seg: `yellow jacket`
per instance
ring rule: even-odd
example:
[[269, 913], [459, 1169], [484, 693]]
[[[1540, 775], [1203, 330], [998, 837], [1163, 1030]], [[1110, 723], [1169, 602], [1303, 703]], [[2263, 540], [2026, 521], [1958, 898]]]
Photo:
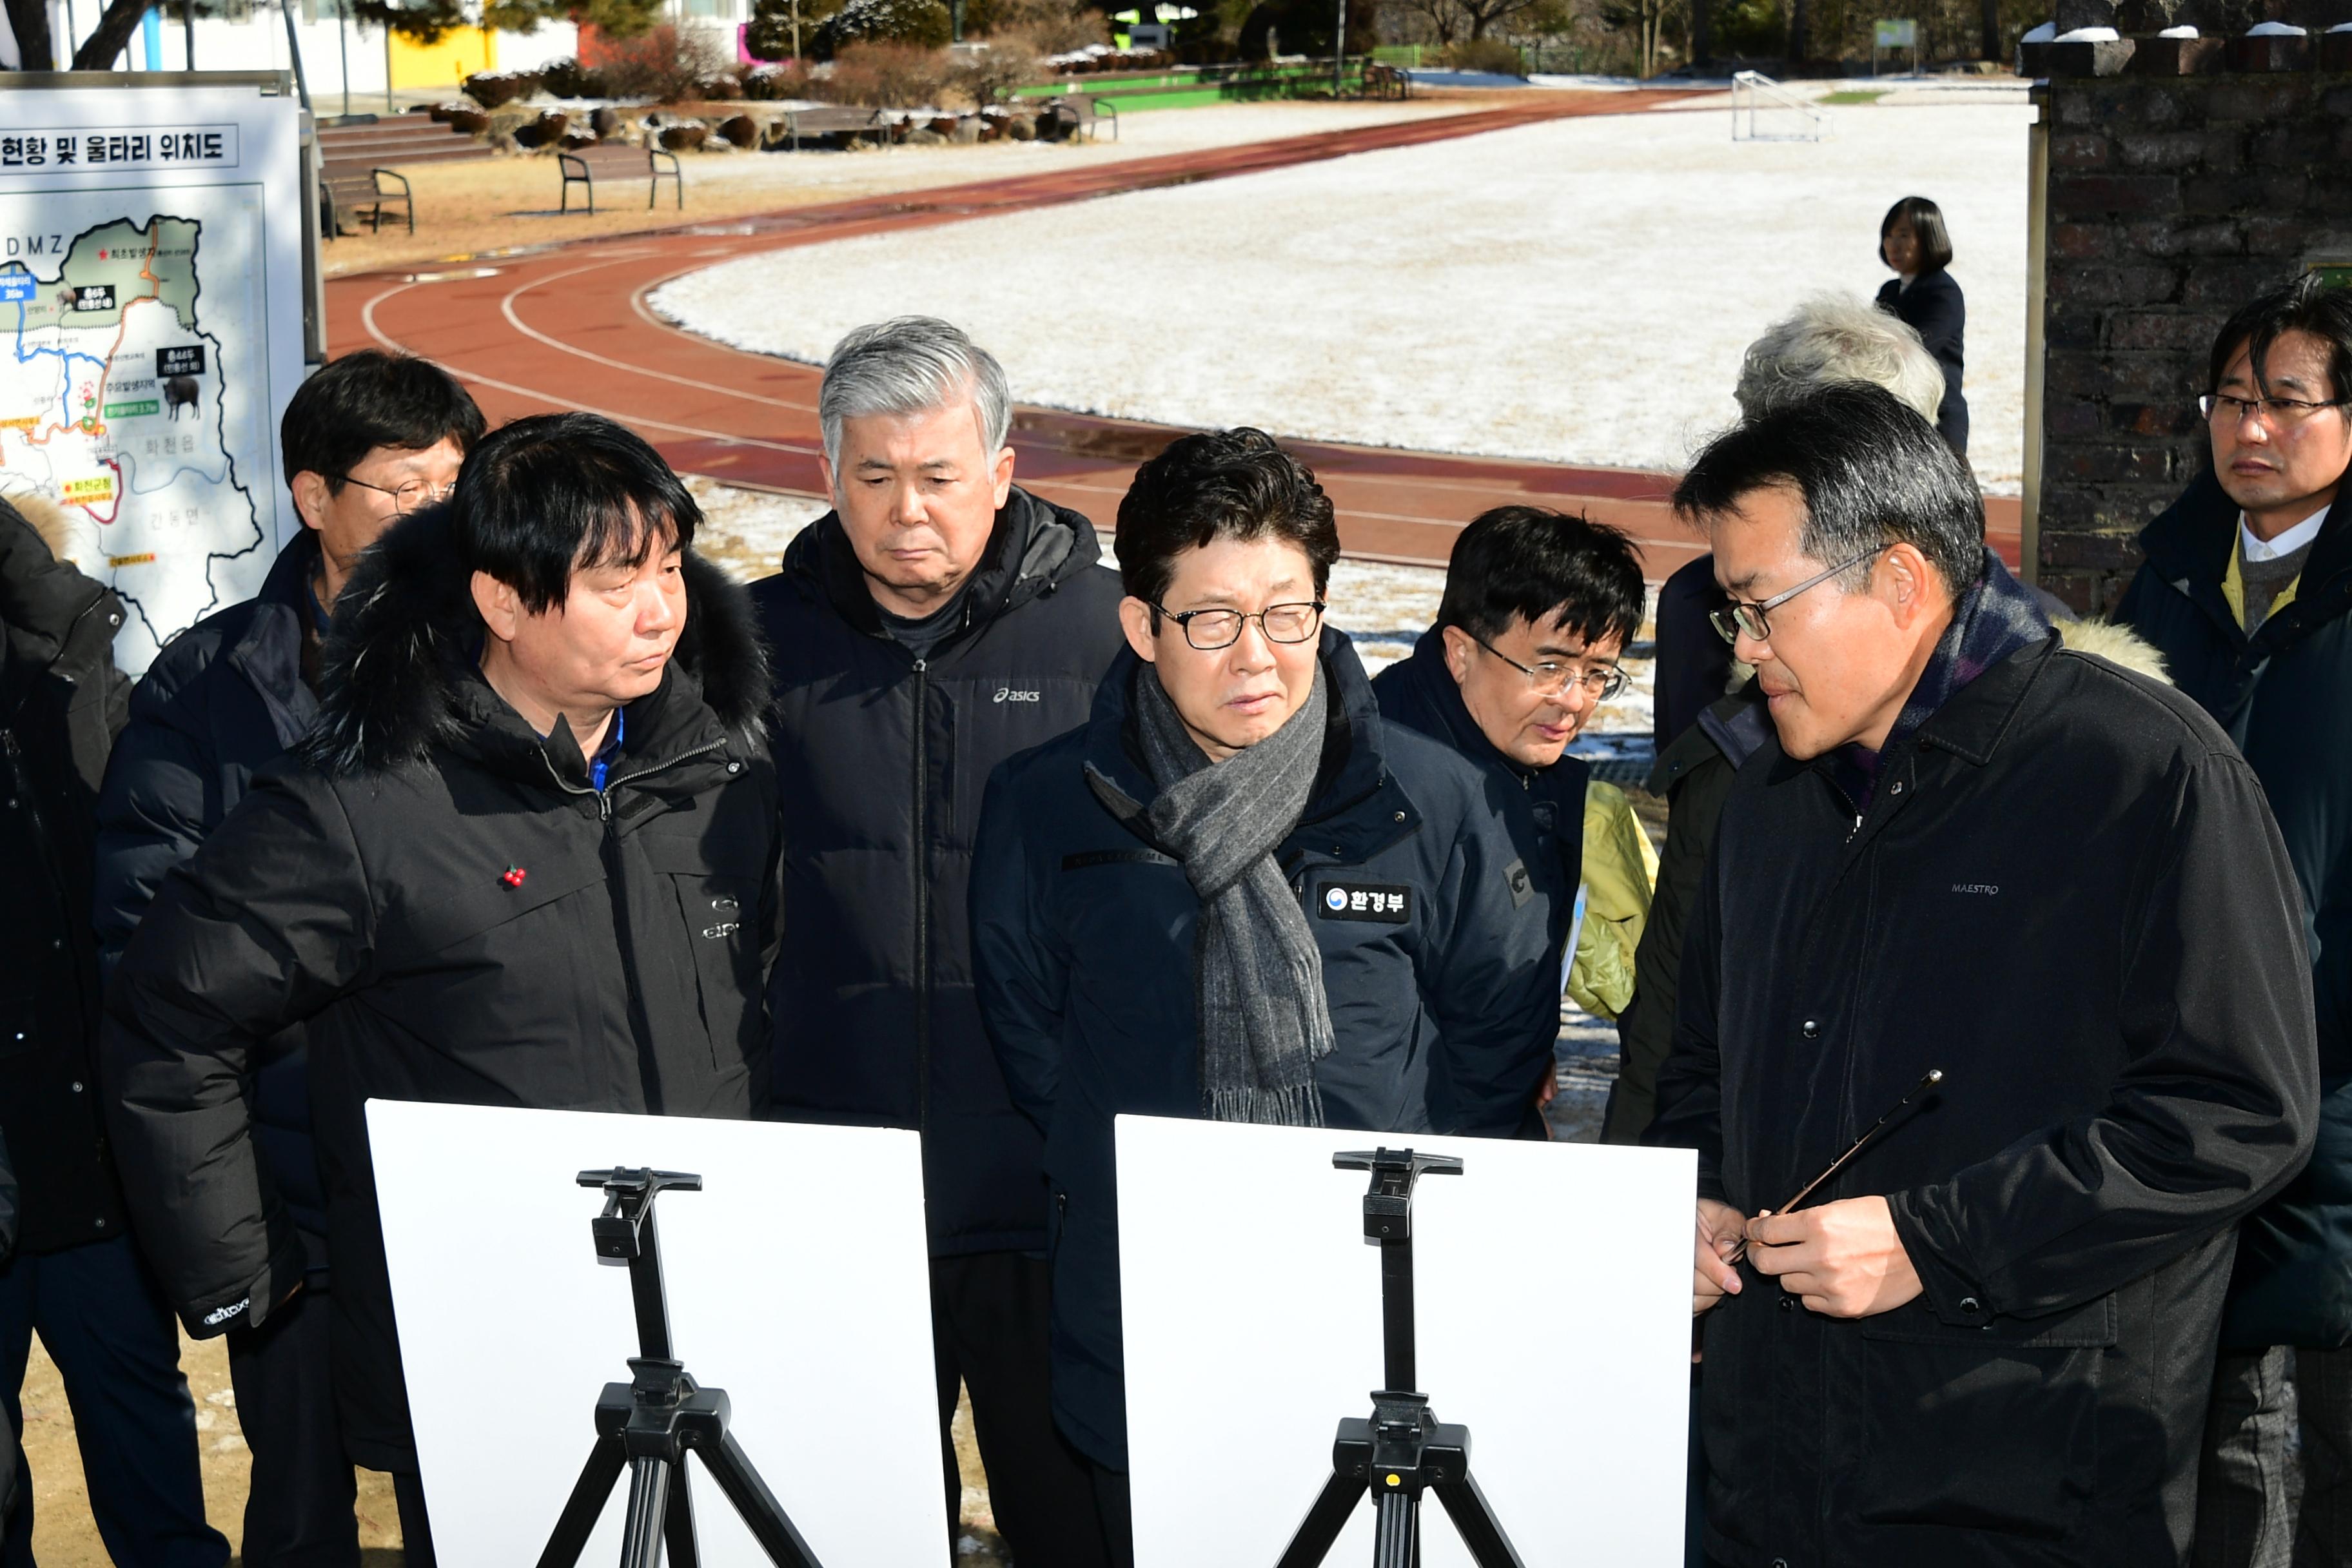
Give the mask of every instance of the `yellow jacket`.
[[1580, 918], [1574, 930], [1574, 955], [1566, 978], [1566, 994], [1579, 1007], [1598, 1017], [1613, 1021], [1631, 1000], [1634, 986], [1634, 956], [1648, 914], [1658, 869], [1658, 858], [1623, 792], [1615, 785], [1594, 781], [1588, 785], [1582, 824], [1582, 862]]

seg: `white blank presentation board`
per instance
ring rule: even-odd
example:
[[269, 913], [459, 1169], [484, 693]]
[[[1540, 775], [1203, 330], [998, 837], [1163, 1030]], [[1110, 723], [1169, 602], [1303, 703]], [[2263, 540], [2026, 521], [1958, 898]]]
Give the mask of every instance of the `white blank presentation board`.
[[[1262, 1127], [1121, 1115], [1117, 1129], [1128, 1428], [1138, 1568], [1272, 1568], [1331, 1472], [1331, 1443], [1341, 1416], [1369, 1417], [1383, 1368], [1379, 1248], [1362, 1238], [1367, 1172], [1334, 1170], [1331, 1153], [1384, 1146], [1460, 1156], [1463, 1174], [1421, 1178], [1413, 1200], [1419, 1383], [1439, 1421], [1469, 1426], [1473, 1472], [1525, 1563], [1678, 1568], [1683, 1561], [1696, 1155], [1688, 1152]], [[1431, 1568], [1466, 1568], [1470, 1559], [1433, 1493], [1423, 1506], [1423, 1562]], [[1354, 1568], [1371, 1560], [1371, 1508], [1361, 1504], [1327, 1561]]]
[[[697, 1382], [730, 1396], [733, 1433], [825, 1568], [936, 1568], [949, 1558], [930, 1330], [919, 1134], [914, 1131], [377, 1101], [366, 1108], [411, 1412], [438, 1558], [448, 1568], [509, 1568], [536, 1562], [594, 1443], [593, 1410], [605, 1382], [626, 1382], [638, 1344], [627, 1269], [598, 1262], [590, 1229], [605, 1194], [574, 1183], [580, 1171], [627, 1164], [700, 1173], [702, 1192], [663, 1192], [655, 1205], [675, 1352]], [[749, 1568], [767, 1562], [708, 1472], [688, 1461], [706, 1565]], [[626, 1473], [581, 1563], [618, 1562]]]

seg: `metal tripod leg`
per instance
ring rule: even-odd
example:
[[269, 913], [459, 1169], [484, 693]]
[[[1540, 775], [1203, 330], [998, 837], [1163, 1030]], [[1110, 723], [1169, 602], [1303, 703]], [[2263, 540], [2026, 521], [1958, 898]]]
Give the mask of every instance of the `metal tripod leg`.
[[698, 1545], [690, 1489], [684, 1461], [685, 1450], [679, 1450], [675, 1484], [670, 1487], [663, 1525], [668, 1568], [699, 1568]]
[[670, 1463], [661, 1458], [640, 1455], [630, 1457], [630, 1486], [620, 1559], [621, 1568], [660, 1568], [661, 1536], [672, 1478]]
[[1474, 1477], [1465, 1473], [1458, 1479], [1439, 1480], [1433, 1486], [1462, 1541], [1469, 1550], [1478, 1568], [1525, 1568]]
[[1277, 1568], [1319, 1568], [1356, 1506], [1367, 1490], [1367, 1483], [1361, 1477], [1335, 1472], [1308, 1511], [1277, 1564]]
[[753, 1536], [777, 1568], [819, 1568], [816, 1557], [731, 1434], [722, 1431], [717, 1446], [698, 1442], [691, 1450], [699, 1456]]
[[1375, 1492], [1374, 1568], [1419, 1568], [1418, 1497], [1388, 1490]]
[[626, 1463], [622, 1439], [617, 1432], [599, 1436], [539, 1562], [538, 1568], [574, 1568], [597, 1522], [611, 1491]]

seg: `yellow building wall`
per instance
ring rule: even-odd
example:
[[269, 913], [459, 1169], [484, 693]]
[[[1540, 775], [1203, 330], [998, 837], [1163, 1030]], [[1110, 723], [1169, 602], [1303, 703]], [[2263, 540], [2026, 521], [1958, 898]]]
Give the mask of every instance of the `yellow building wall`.
[[496, 32], [479, 28], [464, 27], [446, 31], [436, 44], [422, 45], [394, 33], [392, 37], [390, 65], [394, 88], [452, 88], [468, 75], [497, 68]]

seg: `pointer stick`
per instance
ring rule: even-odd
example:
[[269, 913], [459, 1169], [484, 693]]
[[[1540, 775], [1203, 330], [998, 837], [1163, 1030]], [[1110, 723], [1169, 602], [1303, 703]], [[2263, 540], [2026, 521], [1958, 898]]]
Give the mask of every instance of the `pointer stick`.
[[[1832, 1179], [1867, 1145], [1901, 1111], [1917, 1096], [1941, 1083], [1946, 1074], [1939, 1068], [1930, 1068], [1921, 1079], [1855, 1141], [1853, 1144], [1777, 1211], [1766, 1211], [1759, 1218], [1773, 1213], [1784, 1214], [1797, 1207], [1818, 1188]], [[1748, 1243], [1744, 1236], [1738, 1247], [1724, 1260], [1736, 1265], [1745, 1257]]]

